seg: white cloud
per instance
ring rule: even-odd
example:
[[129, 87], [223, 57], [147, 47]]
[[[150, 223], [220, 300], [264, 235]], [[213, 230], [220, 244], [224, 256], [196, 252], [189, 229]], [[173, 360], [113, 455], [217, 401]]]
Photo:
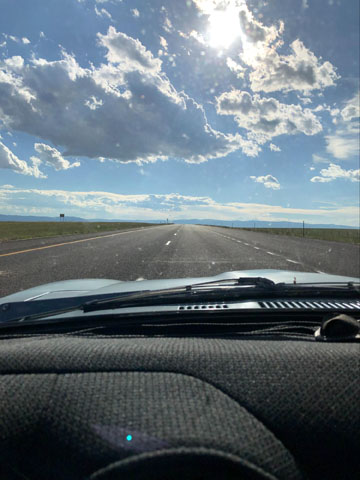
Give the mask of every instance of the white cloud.
[[160, 36], [159, 37], [160, 44], [164, 51], [167, 51], [168, 49], [168, 43], [166, 39], [164, 37]]
[[308, 0], [302, 0], [302, 8], [305, 9], [309, 8]]
[[322, 156], [317, 154], [313, 154], [312, 157], [314, 163], [330, 163], [330, 161]]
[[168, 33], [172, 33], [174, 30], [171, 20], [167, 17], [166, 16], [163, 25], [163, 29]]
[[21, 41], [18, 37], [11, 35], [4, 34], [4, 37], [9, 39], [16, 43], [20, 43]]
[[[71, 164], [68, 160], [64, 159], [61, 154], [57, 149], [45, 144], [39, 143], [35, 143], [34, 146], [35, 151], [39, 154], [40, 160], [53, 167], [58, 171], [80, 166], [80, 162], [75, 162]], [[31, 157], [32, 159], [37, 157]]]
[[18, 158], [5, 144], [0, 141], [0, 168], [6, 169], [10, 169], [20, 174], [33, 176], [37, 178], [47, 178], [39, 169], [40, 161], [36, 160], [32, 162], [32, 167], [25, 161]]
[[278, 152], [282, 151], [281, 150], [280, 147], [279, 147], [276, 145], [272, 143], [270, 143], [269, 147], [271, 151]]
[[[256, 19], [243, 0], [193, 0], [199, 11], [207, 15], [211, 34], [211, 24], [215, 22], [217, 16], [222, 12], [229, 14], [228, 21], [237, 16], [239, 20], [238, 35], [241, 40], [242, 50], [238, 56], [243, 64], [251, 70], [249, 77], [252, 90], [257, 92], [262, 91], [266, 92], [281, 91], [287, 92], [296, 90], [307, 94], [314, 90], [320, 90], [333, 85], [339, 77], [334, 66], [328, 61], [323, 62], [318, 58], [303, 43], [300, 39], [295, 39], [290, 45], [291, 53], [286, 55], [277, 51], [283, 47], [284, 42], [283, 38], [284, 26], [282, 20], [276, 25], [268, 26]], [[232, 62], [228, 62], [228, 67], [234, 71], [243, 67], [231, 57]], [[303, 6], [307, 6], [308, 2], [304, 1]], [[234, 39], [237, 33], [233, 31]]]
[[229, 57], [227, 57], [226, 62], [226, 64], [231, 71], [236, 74], [237, 78], [244, 78], [246, 69], [238, 63], [233, 60]]
[[351, 121], [352, 119], [360, 117], [360, 93], [358, 92], [355, 96], [348, 101], [345, 106], [341, 111], [341, 115], [343, 120], [346, 121]]
[[91, 110], [95, 110], [101, 106], [103, 105], [103, 101], [101, 99], [97, 99], [95, 96], [91, 96], [90, 98], [86, 100], [84, 104], [90, 108]]
[[197, 31], [195, 30], [191, 30], [190, 33], [186, 33], [179, 30], [178, 33], [181, 37], [186, 39], [188, 40], [190, 39], [195, 40], [202, 45], [206, 45], [207, 43], [203, 35]]
[[4, 62], [5, 66], [9, 68], [10, 70], [15, 71], [19, 69], [22, 69], [24, 65], [24, 59], [20, 56], [13, 56], [4, 60]]
[[345, 105], [341, 110], [328, 107], [324, 108], [330, 111], [330, 114], [336, 118], [336, 123], [337, 127], [334, 133], [325, 136], [327, 152], [337, 159], [343, 160], [360, 155], [359, 154], [359, 141], [360, 131], [358, 118], [360, 115], [360, 101], [359, 92], [346, 102]]
[[320, 176], [316, 176], [311, 178], [311, 182], [316, 183], [316, 182], [325, 183], [333, 181], [337, 179], [347, 179], [353, 182], [360, 182], [360, 169], [356, 170], [346, 170], [342, 169], [339, 165], [334, 164], [330, 164], [329, 167], [320, 171]]
[[111, 15], [105, 8], [102, 8], [98, 9], [95, 4], [94, 10], [97, 16], [102, 17], [108, 18], [108, 19], [112, 20], [112, 16]]
[[139, 70], [160, 73], [162, 61], [154, 57], [151, 52], [146, 49], [139, 40], [132, 38], [121, 32], [117, 32], [114, 27], [109, 27], [108, 31], [106, 35], [98, 34], [99, 43], [108, 50], [106, 56], [109, 62], [121, 65], [125, 71]]
[[139, 17], [140, 15], [140, 13], [138, 9], [136, 8], [132, 9], [131, 10], [131, 11], [134, 17]]
[[317, 118], [310, 109], [303, 108], [299, 105], [291, 105], [280, 103], [276, 98], [262, 98], [258, 94], [252, 95], [245, 91], [233, 90], [222, 94], [216, 98], [217, 112], [222, 115], [233, 115], [239, 127], [248, 130], [259, 143], [263, 143], [273, 137], [284, 134], [289, 135], [303, 133], [306, 135], [314, 135], [318, 133], [322, 130], [322, 126]]
[[279, 190], [280, 188], [280, 184], [277, 178], [271, 175], [267, 175], [263, 176], [257, 176], [259, 177], [254, 176], [250, 176], [251, 179], [258, 183], [259, 183], [263, 184], [266, 188], [275, 190]]
[[26, 37], [22, 37], [22, 43], [25, 44], [30, 44], [30, 40]]
[[326, 61], [322, 63], [319, 60], [301, 41], [297, 39], [289, 45], [292, 51], [291, 55], [279, 55], [275, 49], [267, 49], [261, 54], [254, 58], [249, 59], [243, 58], [253, 69], [250, 75], [250, 80], [252, 91], [262, 91], [266, 92], [281, 91], [288, 92], [294, 90], [301, 91], [305, 93], [314, 90], [321, 90], [327, 87], [335, 85], [336, 81], [339, 77], [334, 66], [330, 62]]
[[161, 69], [161, 61], [153, 56], [140, 42], [110, 27], [107, 34], [98, 36], [100, 44], [106, 48], [108, 63], [86, 69], [79, 66], [75, 57], [64, 52], [61, 60], [53, 61], [32, 57], [30, 62], [22, 65], [18, 62], [0, 65], [0, 120], [5, 128], [30, 134], [64, 148], [63, 157], [71, 156], [97, 158], [102, 157], [123, 162], [153, 162], [158, 159], [179, 158], [189, 162], [201, 162], [211, 158], [223, 157], [235, 150], [242, 149], [246, 154], [254, 155], [258, 147], [248, 140], [242, 139], [240, 135], [226, 135], [211, 128], [207, 121], [203, 107], [183, 92], [178, 92]]
[[325, 136], [326, 144], [327, 144], [326, 149], [329, 154], [338, 159], [342, 160], [350, 158], [359, 155], [359, 125], [354, 122], [348, 126], [337, 129], [335, 133], [330, 135]]
[[228, 203], [220, 203], [209, 197], [201, 197], [187, 196], [175, 193], [153, 195], [149, 194], [124, 195], [100, 191], [74, 191], [10, 188], [4, 185], [0, 190], [0, 207], [2, 212], [7, 213], [32, 214], [38, 215], [43, 213], [58, 215], [59, 209], [66, 208], [67, 214], [89, 218], [99, 217], [108, 218], [135, 219], [174, 218], [188, 218], [232, 220], [240, 218], [246, 220], [256, 218], [260, 220], [273, 221], [282, 220], [297, 221], [305, 219], [309, 223], [336, 223], [346, 225], [359, 225], [358, 205], [344, 207], [340, 206], [330, 206], [314, 209], [284, 207], [280, 205], [232, 202]]

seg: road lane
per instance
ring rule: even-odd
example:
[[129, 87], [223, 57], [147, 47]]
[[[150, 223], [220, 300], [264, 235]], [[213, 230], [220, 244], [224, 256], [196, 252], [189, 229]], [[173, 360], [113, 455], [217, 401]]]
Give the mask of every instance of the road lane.
[[299, 237], [293, 237], [269, 234], [238, 229], [231, 229], [220, 227], [206, 227], [229, 240], [240, 241], [247, 246], [251, 246], [258, 249], [265, 254], [271, 254], [279, 256], [286, 259], [292, 266], [299, 265], [302, 271], [312, 271], [360, 277], [360, 246], [356, 245], [338, 242], [332, 242]]
[[64, 241], [64, 237], [49, 239], [41, 239], [0, 244], [0, 254], [17, 252], [20, 248], [28, 251], [14, 255], [0, 256], [0, 297], [27, 288], [55, 281], [79, 278], [105, 278], [123, 280], [207, 276], [233, 270], [264, 269], [280, 269], [298, 271], [318, 271], [355, 276], [359, 276], [359, 247], [352, 245], [298, 238], [282, 237], [235, 229], [190, 225], [163, 225], [133, 231], [108, 233], [94, 239], [94, 234], [73, 236], [68, 243]]

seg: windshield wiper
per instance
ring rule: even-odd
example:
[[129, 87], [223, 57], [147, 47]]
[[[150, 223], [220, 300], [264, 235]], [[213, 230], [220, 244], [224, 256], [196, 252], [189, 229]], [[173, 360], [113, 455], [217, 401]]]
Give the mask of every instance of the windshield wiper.
[[0, 313], [0, 327], [3, 323], [36, 321], [60, 315], [78, 311], [83, 313], [135, 307], [162, 305], [172, 305], [185, 302], [214, 301], [218, 302], [236, 300], [256, 300], [260, 297], [265, 298], [272, 298], [280, 296], [298, 296], [311, 295], [312, 297], [329, 295], [341, 297], [352, 297], [360, 295], [360, 284], [332, 282], [294, 284], [276, 283], [269, 279], [262, 277], [241, 277], [237, 279], [232, 278], [192, 284], [173, 288], [154, 290], [147, 290], [125, 293], [114, 296], [107, 294], [104, 298], [85, 301], [87, 297], [83, 297], [76, 303], [74, 298], [64, 299], [57, 299], [56, 304], [60, 306], [62, 302], [62, 307], [53, 308], [52, 300], [28, 302], [21, 302], [18, 306], [23, 312], [13, 315], [4, 314]]
[[227, 279], [191, 284], [191, 285], [160, 290], [137, 292], [132, 294], [119, 296], [102, 300], [94, 300], [83, 304], [81, 309], [85, 312], [120, 308], [133, 306], [162, 304], [166, 302], [190, 301], [205, 300], [209, 300], [216, 296], [219, 301], [227, 299], [249, 298], [254, 299], [254, 293], [259, 294], [259, 292], [269, 294], [280, 293], [283, 295], [289, 293], [295, 295], [307, 293], [313, 295], [333, 294], [345, 291], [354, 293], [355, 292], [359, 293], [359, 285], [355, 287], [354, 283], [336, 283], [332, 282], [320, 283], [311, 283], [293, 284], [277, 283], [264, 277], [241, 277], [237, 279]]
[[[197, 293], [199, 295], [215, 295], [227, 291], [236, 287], [247, 287], [259, 288], [265, 291], [274, 287], [275, 283], [265, 278], [257, 277], [256, 278], [224, 279], [164, 289], [135, 291], [122, 293], [116, 296], [107, 294], [102, 299], [97, 298], [91, 301], [86, 301], [86, 297], [80, 297], [78, 302], [73, 298], [58, 299], [54, 302], [50, 300], [29, 302], [19, 302], [16, 304], [4, 304], [0, 310], [0, 324], [11, 322], [24, 322], [40, 320], [46, 318], [69, 313], [77, 311], [81, 311], [85, 313], [90, 312], [137, 306], [152, 305], [163, 304], [165, 299], [168, 304], [176, 302], [180, 299], [186, 301]], [[17, 309], [21, 311], [17, 314], [12, 312]], [[52, 307], [55, 302], [56, 308]]]
[[277, 284], [271, 280], [263, 277], [241, 277], [237, 279], [227, 279], [198, 283], [185, 286], [159, 290], [149, 291], [145, 291], [124, 296], [118, 296], [113, 298], [102, 300], [94, 300], [83, 304], [82, 309], [85, 313], [102, 310], [121, 308], [126, 306], [151, 305], [170, 300], [173, 302], [180, 300], [185, 301], [190, 299], [194, 300], [196, 295], [203, 297], [204, 295], [207, 297], [221, 294], [224, 295], [229, 292], [234, 293], [234, 289], [241, 287], [249, 287], [258, 288], [262, 290], [272, 290], [278, 286], [283, 284]]

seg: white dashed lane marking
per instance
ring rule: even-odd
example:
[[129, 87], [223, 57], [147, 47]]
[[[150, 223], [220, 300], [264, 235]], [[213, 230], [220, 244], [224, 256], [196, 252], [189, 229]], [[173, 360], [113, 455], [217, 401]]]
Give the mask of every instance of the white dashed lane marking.
[[300, 262], [294, 261], [290, 259], [286, 259], [286, 261], [291, 263], [298, 264], [302, 264]]
[[168, 246], [171, 242], [172, 241], [169, 241], [164, 245]]

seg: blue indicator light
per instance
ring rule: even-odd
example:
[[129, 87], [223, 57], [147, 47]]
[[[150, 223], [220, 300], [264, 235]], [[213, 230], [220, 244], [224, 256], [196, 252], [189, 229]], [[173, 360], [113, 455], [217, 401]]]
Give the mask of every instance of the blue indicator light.
[[126, 439], [128, 440], [126, 441], [131, 441], [132, 439], [132, 435], [127, 435]]

